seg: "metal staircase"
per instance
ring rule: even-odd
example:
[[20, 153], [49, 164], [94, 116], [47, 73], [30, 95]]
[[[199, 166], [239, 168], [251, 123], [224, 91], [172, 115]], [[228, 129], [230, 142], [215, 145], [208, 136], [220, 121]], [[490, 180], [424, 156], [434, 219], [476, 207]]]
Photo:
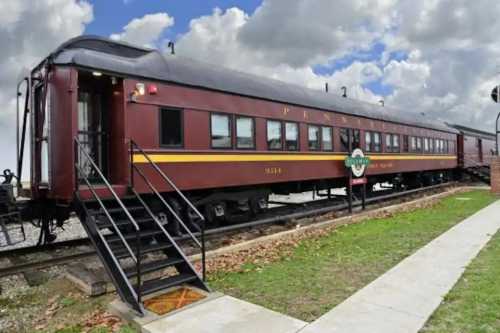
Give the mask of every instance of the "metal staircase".
[[464, 167], [464, 172], [469, 175], [473, 179], [481, 181], [489, 185], [490, 183], [490, 166], [477, 163], [477, 162], [469, 160], [467, 160], [469, 164], [473, 165], [465, 168]]
[[[169, 212], [183, 227], [194, 243], [200, 247], [202, 254], [203, 277], [198, 274], [181, 249], [167, 230], [165, 219], [161, 221], [135, 189], [131, 185], [127, 195], [120, 198], [106, 178], [79, 141], [75, 137], [75, 151], [77, 158], [75, 164], [78, 188], [75, 192], [75, 209], [104, 266], [112, 280], [121, 299], [140, 314], [145, 314], [141, 297], [182, 284], [189, 283], [203, 290], [210, 291], [204, 282], [205, 268], [204, 227], [204, 218], [181, 192], [173, 185], [177, 192], [201, 218], [201, 243], [190, 231], [172, 206], [168, 204], [146, 177], [145, 179], [152, 191], [164, 205], [164, 213]], [[108, 195], [102, 195], [87, 177], [84, 169], [78, 161], [78, 156], [85, 158], [86, 168], [92, 168], [101, 181]], [[88, 189], [93, 196], [89, 199], [85, 199], [79, 194], [82, 188]], [[161, 259], [145, 260], [148, 255], [156, 253], [165, 254]], [[135, 167], [132, 162], [131, 169], [135, 168], [144, 177], [139, 168]], [[162, 273], [168, 269], [169, 274], [165, 277]]]

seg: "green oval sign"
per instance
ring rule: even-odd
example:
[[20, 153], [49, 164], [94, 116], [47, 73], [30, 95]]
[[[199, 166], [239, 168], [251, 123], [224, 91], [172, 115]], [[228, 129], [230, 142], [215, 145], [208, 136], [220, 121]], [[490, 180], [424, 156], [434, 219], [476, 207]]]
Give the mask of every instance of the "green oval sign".
[[347, 156], [345, 160], [345, 165], [346, 167], [351, 169], [354, 176], [359, 177], [363, 176], [364, 173], [366, 168], [370, 163], [370, 158], [365, 156], [364, 155], [363, 151], [361, 149], [357, 148], [352, 152], [351, 156]]

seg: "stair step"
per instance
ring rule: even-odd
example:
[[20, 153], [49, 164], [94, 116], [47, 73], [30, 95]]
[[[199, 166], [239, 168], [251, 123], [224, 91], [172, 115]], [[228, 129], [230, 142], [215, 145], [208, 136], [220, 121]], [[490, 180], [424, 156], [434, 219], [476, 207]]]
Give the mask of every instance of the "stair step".
[[[101, 222], [97, 223], [97, 227], [100, 229], [108, 228], [112, 227], [112, 223], [105, 217], [105, 222]], [[129, 219], [119, 219], [121, 220], [116, 220], [114, 221], [117, 226], [133, 225]], [[139, 224], [149, 222], [153, 222], [154, 220], [150, 217], [145, 217], [141, 218], [136, 218], [135, 221]]]
[[[151, 262], [146, 263], [141, 265], [141, 274], [145, 274], [153, 272], [184, 262], [184, 259], [176, 257], [168, 258]], [[137, 273], [136, 267], [130, 267], [125, 270], [125, 274], [126, 274], [128, 278], [135, 277]]]
[[[139, 237], [142, 238], [163, 234], [163, 230], [148, 230], [146, 231], [140, 231], [139, 233]], [[114, 235], [109, 235], [105, 236], [106, 239], [108, 243], [121, 242], [121, 237], [120, 239], [119, 235], [116, 235], [112, 234]], [[125, 240], [135, 240], [137, 236], [135, 232], [136, 231], [122, 235], [124, 236]]]
[[[173, 245], [169, 243], [162, 243], [164, 244], [145, 245], [141, 245], [141, 255], [154, 252], [165, 250], [171, 248]], [[130, 255], [127, 249], [122, 245], [118, 247], [112, 247], [111, 249], [117, 259], [122, 259], [130, 257]], [[138, 255], [135, 251], [135, 244], [130, 244], [131, 248], [135, 255]]]
[[[115, 207], [111, 208], [107, 208], [107, 212], [113, 217], [113, 215], [124, 215], [125, 211], [120, 207]], [[100, 208], [102, 207], [98, 207], [95, 209], [89, 209], [89, 215], [92, 216], [106, 216], [105, 212]], [[129, 213], [132, 213], [145, 210], [146, 209], [142, 206], [133, 206], [129, 207], [126, 207]]]
[[[132, 212], [141, 211], [145, 210], [144, 206], [129, 206], [131, 207], [126, 207], [129, 212]], [[124, 210], [120, 207], [114, 207], [116, 208], [111, 208], [107, 209], [110, 214], [115, 213], [124, 213]]]
[[[128, 196], [124, 196], [120, 197], [120, 200], [123, 202], [131, 200], [137, 200], [137, 197], [134, 195], [126, 195]], [[107, 197], [103, 198], [98, 198], [104, 203], [117, 202], [115, 198], [113, 197]], [[87, 205], [98, 204], [98, 200], [93, 197], [93, 198], [85, 200], [84, 201], [85, 204]]]
[[[158, 279], [146, 281], [142, 284], [141, 291], [142, 295], [147, 295], [161, 290], [170, 288], [178, 285], [196, 280], [198, 277], [193, 274], [181, 274], [163, 279]], [[137, 285], [134, 285], [134, 286], [137, 291]]]

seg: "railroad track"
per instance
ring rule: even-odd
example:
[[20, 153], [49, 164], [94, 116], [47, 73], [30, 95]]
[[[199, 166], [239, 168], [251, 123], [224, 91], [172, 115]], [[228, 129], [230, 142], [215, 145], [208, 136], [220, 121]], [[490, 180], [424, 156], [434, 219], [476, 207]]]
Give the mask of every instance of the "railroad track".
[[[335, 198], [337, 199], [326, 199], [297, 204], [291, 204], [270, 209], [256, 220], [232, 225], [208, 229], [206, 231], [207, 241], [221, 235], [257, 227], [263, 227], [280, 223], [285, 223], [290, 221], [313, 217], [335, 212], [339, 214], [346, 213], [349, 204], [343, 199]], [[59, 256], [40, 261], [23, 263], [0, 268], [0, 278], [25, 272], [36, 269], [41, 269], [63, 264], [95, 256], [96, 252], [92, 249], [74, 254]], [[459, 182], [449, 182], [441, 184], [398, 192], [393, 192], [389, 190], [381, 191], [383, 193], [366, 199], [366, 207], [402, 198], [412, 198], [416, 195], [420, 195], [434, 191], [440, 191], [444, 188], [455, 186]], [[68, 240], [42, 246], [34, 246], [4, 251], [0, 251], [0, 259], [5, 258], [28, 255], [38, 252], [49, 252], [77, 246], [91, 245], [88, 238], [77, 238], [79, 239]], [[187, 235], [173, 238], [177, 241], [182, 243], [188, 240], [189, 236]], [[353, 202], [353, 208], [360, 207], [362, 203], [359, 199]], [[195, 236], [199, 236], [199, 233], [194, 233]]]

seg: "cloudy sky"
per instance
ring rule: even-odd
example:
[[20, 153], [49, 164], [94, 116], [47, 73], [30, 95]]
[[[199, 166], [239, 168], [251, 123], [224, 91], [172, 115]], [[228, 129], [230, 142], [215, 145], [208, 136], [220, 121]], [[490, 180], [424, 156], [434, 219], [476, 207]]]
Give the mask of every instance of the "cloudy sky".
[[168, 40], [175, 41], [177, 54], [322, 90], [327, 81], [333, 93], [341, 93], [340, 86], [348, 86], [348, 96], [376, 103], [382, 99], [389, 105], [400, 108], [401, 112], [424, 113], [428, 116], [492, 131], [496, 114], [500, 109], [489, 97], [492, 87], [500, 82], [500, 0], [369, 0], [218, 0], [108, 0], [104, 1], [80, 0], [0, 1], [0, 146], [2, 153], [0, 168], [15, 168], [15, 86], [21, 75], [66, 39], [82, 34], [95, 34], [158, 48], [166, 53]]

